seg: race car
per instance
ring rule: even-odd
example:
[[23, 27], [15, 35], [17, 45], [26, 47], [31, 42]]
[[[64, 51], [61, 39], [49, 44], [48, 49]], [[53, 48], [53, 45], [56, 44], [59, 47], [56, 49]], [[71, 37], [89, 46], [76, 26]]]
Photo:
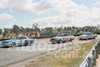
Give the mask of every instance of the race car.
[[57, 43], [65, 43], [65, 42], [74, 40], [74, 36], [73, 36], [69, 34], [59, 34], [55, 37], [50, 39], [50, 42], [54, 44]]
[[82, 36], [81, 34], [78, 38], [80, 40], [85, 40], [94, 39], [98, 36], [96, 34], [89, 32], [85, 32], [85, 34], [84, 32]]
[[14, 37], [12, 39], [3, 41], [2, 41], [1, 45], [2, 43], [2, 46], [6, 47], [10, 47], [23, 46], [32, 45], [34, 43], [34, 39], [29, 39], [28, 37], [24, 36], [18, 36]]
[[50, 41], [52, 44], [59, 43], [63, 42], [62, 41], [61, 38], [55, 37], [53, 38], [51, 38]]

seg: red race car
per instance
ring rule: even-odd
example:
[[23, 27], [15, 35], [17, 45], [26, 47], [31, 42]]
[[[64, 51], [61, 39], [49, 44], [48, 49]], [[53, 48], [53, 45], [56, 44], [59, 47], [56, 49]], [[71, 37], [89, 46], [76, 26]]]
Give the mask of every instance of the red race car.
[[50, 41], [51, 42], [54, 44], [55, 43], [64, 43], [65, 42], [74, 40], [74, 36], [72, 36], [68, 34], [67, 35], [65, 34], [58, 34], [57, 37], [51, 38]]

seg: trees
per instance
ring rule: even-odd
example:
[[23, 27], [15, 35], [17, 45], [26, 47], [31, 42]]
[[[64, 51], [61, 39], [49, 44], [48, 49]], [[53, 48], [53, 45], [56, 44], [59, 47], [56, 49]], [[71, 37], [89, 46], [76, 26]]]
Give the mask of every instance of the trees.
[[64, 27], [64, 32], [67, 32], [67, 27]]
[[14, 34], [15, 33], [17, 35], [21, 32], [19, 26], [15, 25], [14, 25], [12, 30]]
[[45, 31], [50, 34], [51, 33], [53, 33], [53, 28], [51, 27], [47, 27], [46, 26]]
[[6, 35], [5, 31], [4, 33], [3, 31], [3, 37], [7, 36]]
[[12, 29], [6, 28], [4, 28], [4, 32], [8, 34], [8, 33], [12, 33]]
[[2, 29], [0, 29], [0, 34], [2, 34]]
[[33, 32], [33, 29], [31, 28], [25, 28], [25, 32], [28, 33], [29, 32]]
[[41, 33], [41, 35], [48, 34], [46, 35], [50, 34], [54, 34], [55, 32], [55, 34], [60, 33], [77, 33], [81, 32], [94, 31], [99, 31], [99, 29], [100, 31], [99, 26], [90, 26], [78, 27], [72, 26], [66, 27], [60, 26], [62, 27], [49, 27], [41, 28], [41, 31], [38, 24], [36, 23], [35, 22], [32, 26], [32, 28], [25, 28], [21, 26], [20, 28], [18, 25], [14, 25], [13, 27], [9, 29], [10, 28], [4, 28], [4, 32], [3, 33], [1, 28], [0, 30], [0, 34], [4, 33], [2, 34], [7, 35], [5, 34], [9, 35], [7, 34], [11, 33], [9, 34], [14, 33], [17, 35], [21, 33], [31, 35], [35, 34], [35, 38], [38, 34], [38, 37]]
[[63, 32], [63, 26], [62, 26], [58, 28], [57, 31], [61, 33]]
[[40, 32], [40, 28], [37, 26], [40, 26], [36, 23], [35, 22], [32, 26], [32, 28], [35, 33], [35, 38], [37, 36], [37, 32]]
[[40, 26], [36, 23], [35, 22], [32, 26], [32, 28], [35, 32], [39, 32], [40, 30], [41, 29], [37, 26]]
[[25, 34], [26, 33], [26, 29], [25, 28], [21, 26], [20, 29], [21, 33]]

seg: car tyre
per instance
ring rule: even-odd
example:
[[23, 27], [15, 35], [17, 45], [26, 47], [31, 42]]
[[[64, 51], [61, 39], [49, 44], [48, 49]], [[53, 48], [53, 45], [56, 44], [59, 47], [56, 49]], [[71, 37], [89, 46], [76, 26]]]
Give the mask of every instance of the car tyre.
[[89, 40], [89, 38], [86, 38], [86, 40]]
[[52, 42], [52, 44], [55, 44], [55, 42]]
[[66, 41], [63, 41], [64, 44]]
[[92, 39], [97, 39], [95, 37]]
[[72, 39], [70, 39], [70, 42], [72, 42]]
[[81, 40], [83, 39], [78, 39]]
[[61, 41], [60, 39], [58, 43], [62, 43], [62, 39]]
[[16, 47], [16, 43], [12, 43], [11, 46], [12, 47]]

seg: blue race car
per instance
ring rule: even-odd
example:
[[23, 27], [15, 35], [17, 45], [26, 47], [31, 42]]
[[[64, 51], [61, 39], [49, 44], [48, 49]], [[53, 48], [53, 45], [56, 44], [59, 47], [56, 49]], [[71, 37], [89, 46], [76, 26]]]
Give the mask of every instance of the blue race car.
[[2, 46], [6, 47], [10, 47], [23, 46], [32, 45], [34, 43], [34, 39], [29, 39], [28, 37], [24, 36], [18, 36], [14, 37], [12, 39], [3, 41], [2, 41], [1, 45], [2, 43]]

